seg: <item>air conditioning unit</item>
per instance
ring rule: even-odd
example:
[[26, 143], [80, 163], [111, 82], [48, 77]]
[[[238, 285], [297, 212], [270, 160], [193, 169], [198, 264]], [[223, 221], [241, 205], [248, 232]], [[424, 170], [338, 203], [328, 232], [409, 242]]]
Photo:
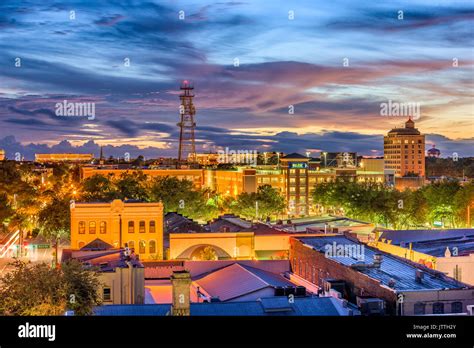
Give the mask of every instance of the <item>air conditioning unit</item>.
[[385, 302], [383, 299], [377, 298], [367, 298], [357, 297], [357, 305], [360, 309], [362, 315], [385, 315]]

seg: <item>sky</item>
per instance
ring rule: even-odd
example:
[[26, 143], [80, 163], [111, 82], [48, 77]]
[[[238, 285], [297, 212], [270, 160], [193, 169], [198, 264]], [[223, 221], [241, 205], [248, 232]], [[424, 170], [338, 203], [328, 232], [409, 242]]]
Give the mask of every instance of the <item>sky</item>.
[[[30, 160], [35, 153], [60, 152], [98, 153], [102, 145], [106, 156], [143, 155], [147, 158], [166, 156], [177, 157], [179, 134], [179, 86], [184, 79], [192, 81], [195, 87], [196, 143], [198, 153], [225, 149], [311, 153], [316, 158], [321, 151], [356, 151], [362, 155], [383, 155], [383, 135], [407, 121], [407, 115], [381, 115], [381, 103], [413, 103], [421, 108], [415, 126], [427, 136], [427, 149], [435, 144], [446, 158], [455, 152], [462, 156], [474, 156], [474, 1], [323, 1], [307, 0], [200, 1], [38, 1], [1, 0], [0, 5], [0, 146], [11, 159], [17, 151]], [[95, 106], [95, 117], [73, 116], [57, 116], [57, 104], [65, 101], [73, 103], [88, 102]]]

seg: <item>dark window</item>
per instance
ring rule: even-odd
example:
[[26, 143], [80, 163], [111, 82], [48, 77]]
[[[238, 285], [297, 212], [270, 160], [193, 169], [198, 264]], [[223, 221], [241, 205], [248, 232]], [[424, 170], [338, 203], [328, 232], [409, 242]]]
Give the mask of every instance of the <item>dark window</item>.
[[106, 225], [107, 225], [105, 221], [101, 221], [100, 224], [100, 233], [102, 234], [106, 234]]
[[433, 314], [444, 314], [444, 304], [440, 302], [437, 302], [433, 304]]
[[103, 300], [106, 301], [111, 301], [111, 289], [109, 288], [103, 288]]
[[140, 221], [139, 224], [139, 233], [144, 233], [146, 232], [145, 225], [145, 221]]
[[151, 220], [149, 223], [149, 233], [155, 233], [156, 230], [155, 229], [156, 224], [154, 220]]
[[418, 302], [419, 303], [415, 303], [414, 308], [414, 314], [416, 315], [420, 315], [425, 314], [425, 310], [426, 306], [424, 303]]
[[80, 221], [79, 224], [78, 233], [81, 234], [85, 234], [86, 225], [85, 221]]
[[128, 233], [134, 233], [134, 221], [129, 221], [128, 224]]
[[451, 313], [462, 313], [463, 306], [462, 302], [453, 302], [451, 305]]
[[89, 233], [91, 234], [95, 234], [96, 232], [96, 222], [94, 221], [90, 221], [89, 224]]

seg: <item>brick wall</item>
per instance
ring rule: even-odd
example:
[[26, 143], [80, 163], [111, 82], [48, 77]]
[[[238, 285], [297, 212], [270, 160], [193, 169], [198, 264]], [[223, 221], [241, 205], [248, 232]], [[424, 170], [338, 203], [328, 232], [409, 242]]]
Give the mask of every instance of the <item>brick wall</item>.
[[345, 281], [347, 285], [346, 293], [342, 295], [352, 303], [356, 302], [355, 296], [365, 296], [381, 298], [386, 301], [387, 313], [391, 314], [395, 314], [396, 306], [396, 297], [395, 293], [380, 286], [379, 282], [357, 271], [345, 266], [325, 257], [324, 253], [318, 252], [305, 246], [298, 239], [290, 238], [290, 259], [292, 271], [296, 274], [313, 283], [321, 287], [323, 286], [322, 280], [328, 278], [336, 279]]

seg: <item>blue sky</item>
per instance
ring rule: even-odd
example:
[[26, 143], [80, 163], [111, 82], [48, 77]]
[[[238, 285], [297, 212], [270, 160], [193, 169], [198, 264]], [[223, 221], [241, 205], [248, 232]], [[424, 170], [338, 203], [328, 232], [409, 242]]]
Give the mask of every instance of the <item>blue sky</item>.
[[[473, 62], [474, 6], [472, 1], [407, 1], [374, 2], [370, 1], [114, 1], [4, 1], [0, 4], [0, 148], [5, 148], [10, 158], [17, 151], [31, 158], [34, 152], [70, 151], [98, 153], [98, 145], [105, 145], [106, 155], [143, 154], [148, 157], [177, 156], [179, 85], [184, 78], [193, 81], [196, 88], [197, 136], [198, 151], [213, 151], [226, 146], [235, 149], [311, 152], [316, 156], [319, 151], [355, 151], [368, 155], [382, 155], [382, 137], [390, 129], [403, 123], [407, 118], [380, 116], [380, 103], [389, 101], [419, 103], [422, 111], [416, 126], [427, 135], [428, 148], [434, 143], [446, 157], [456, 152], [463, 156], [474, 155]], [[59, 117], [55, 115], [55, 103], [64, 101], [95, 103], [96, 116], [93, 121], [83, 117]], [[287, 113], [290, 105], [294, 106], [294, 114]], [[21, 58], [21, 66], [15, 66], [17, 58]], [[180, 11], [184, 11], [184, 19], [179, 19]]]

